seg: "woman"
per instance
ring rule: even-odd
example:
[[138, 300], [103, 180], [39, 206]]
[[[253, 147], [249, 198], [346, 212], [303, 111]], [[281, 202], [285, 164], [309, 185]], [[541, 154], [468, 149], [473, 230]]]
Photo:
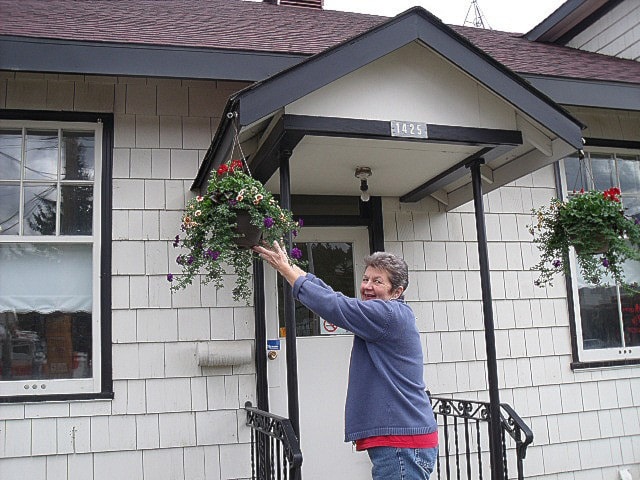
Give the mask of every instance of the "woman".
[[408, 285], [408, 268], [404, 260], [390, 253], [378, 252], [364, 259], [366, 267], [360, 288], [361, 300], [350, 298], [334, 291], [320, 279], [290, 263], [286, 253], [275, 241], [273, 248], [253, 247], [255, 251], [284, 277], [293, 288], [294, 297], [318, 315], [336, 325], [354, 333], [345, 412], [345, 440], [354, 442], [357, 450], [366, 450], [373, 464], [372, 473], [373, 480], [426, 480], [433, 471], [437, 454], [437, 426], [425, 389], [423, 377], [423, 355], [414, 314], [402, 297]]

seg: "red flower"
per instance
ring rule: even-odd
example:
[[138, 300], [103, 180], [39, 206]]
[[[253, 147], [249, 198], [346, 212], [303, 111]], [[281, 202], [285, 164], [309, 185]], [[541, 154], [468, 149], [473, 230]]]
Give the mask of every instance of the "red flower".
[[620, 200], [619, 196], [621, 193], [620, 189], [616, 187], [613, 187], [603, 192], [603, 195], [605, 199], [616, 202], [620, 202]]
[[227, 164], [223, 164], [218, 168], [217, 172], [219, 176], [221, 176], [227, 172], [228, 170], [229, 169]]
[[236, 168], [241, 169], [242, 169], [243, 165], [241, 160], [237, 159], [231, 162], [230, 167], [231, 172], [233, 172]]

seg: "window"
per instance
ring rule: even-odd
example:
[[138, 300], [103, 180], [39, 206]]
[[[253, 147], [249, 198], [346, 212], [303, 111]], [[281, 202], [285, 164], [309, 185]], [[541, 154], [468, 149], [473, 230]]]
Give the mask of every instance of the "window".
[[13, 398], [99, 393], [111, 381], [103, 378], [102, 322], [107, 320], [102, 313], [101, 282], [102, 261], [101, 248], [110, 246], [101, 237], [101, 220], [104, 208], [101, 199], [101, 184], [104, 166], [109, 162], [103, 161], [104, 124], [96, 118], [91, 121], [64, 122], [0, 119], [0, 273], [0, 396], [4, 401]]
[[[364, 270], [363, 261], [368, 252], [368, 233], [366, 227], [310, 227], [304, 226], [296, 240], [296, 246], [302, 250], [302, 258], [306, 263], [305, 270], [315, 274], [334, 289], [350, 297], [359, 297], [359, 286]], [[307, 337], [350, 334], [347, 330], [338, 327], [326, 321], [297, 301], [295, 303], [296, 337]], [[276, 289], [274, 285], [277, 281], [277, 291], [272, 298], [267, 297], [267, 311], [278, 309], [278, 336], [282, 337], [286, 336], [283, 300], [284, 300], [283, 280], [281, 276], [276, 276], [274, 271], [270, 269], [265, 272], [267, 292], [274, 292]]]
[[[578, 354], [580, 362], [591, 362], [635, 360], [640, 359], [640, 294], [619, 287], [611, 281], [607, 284], [596, 286], [587, 285], [574, 268], [573, 293], [574, 297]], [[581, 161], [577, 156], [564, 159], [565, 189], [567, 196], [583, 188], [605, 190], [614, 186], [620, 187], [622, 193], [621, 198], [627, 214], [640, 220], [640, 155], [596, 152], [587, 152]], [[630, 283], [636, 282], [640, 283], [640, 263], [630, 261], [625, 266], [625, 276]]]
[[[333, 288], [349, 297], [356, 297], [354, 282], [356, 275], [354, 271], [353, 252], [353, 243], [347, 242], [310, 242], [306, 243], [297, 243], [303, 254], [302, 259], [307, 265], [306, 269], [320, 278]], [[313, 336], [327, 334], [345, 334], [349, 332], [326, 321], [296, 300], [295, 302], [296, 332], [298, 337]], [[280, 331], [286, 334], [283, 303], [284, 295], [283, 284], [286, 280], [278, 276], [278, 311]]]

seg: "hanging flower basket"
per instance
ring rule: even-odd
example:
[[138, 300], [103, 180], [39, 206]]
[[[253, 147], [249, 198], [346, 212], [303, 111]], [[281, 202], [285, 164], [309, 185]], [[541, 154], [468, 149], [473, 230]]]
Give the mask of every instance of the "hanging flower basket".
[[234, 241], [237, 246], [241, 248], [248, 249], [260, 243], [262, 236], [262, 232], [261, 228], [252, 224], [250, 215], [246, 212], [238, 212], [236, 219], [236, 225], [234, 230], [237, 235], [235, 236]]
[[566, 202], [554, 197], [549, 205], [532, 211], [536, 222], [528, 228], [541, 252], [540, 262], [531, 269], [541, 272], [535, 283], [539, 286], [552, 285], [553, 277], [559, 273], [570, 274], [569, 263], [570, 246], [575, 249], [577, 265], [585, 281], [596, 286], [606, 279], [612, 279], [618, 284], [629, 287], [625, 280], [623, 269], [624, 262], [628, 260], [640, 260], [640, 228], [639, 221], [626, 215], [620, 200], [621, 191], [614, 187], [603, 192], [594, 190], [575, 192]]
[[581, 245], [582, 242], [577, 238], [571, 238], [570, 243], [574, 248], [577, 255], [591, 255], [606, 254], [610, 247], [610, 243], [605, 235], [599, 234], [594, 239], [594, 243], [592, 249], [585, 249], [585, 247]]
[[[198, 196], [189, 201], [182, 217], [180, 234], [176, 236], [172, 246], [181, 251], [175, 258], [181, 272], [177, 274], [169, 273], [166, 278], [172, 283], [171, 290], [179, 290], [193, 283], [196, 276], [204, 283], [213, 283], [217, 289], [223, 288], [227, 267], [231, 267], [235, 276], [235, 284], [232, 294], [235, 301], [243, 300], [248, 303], [251, 293], [250, 283], [252, 278], [251, 266], [254, 256], [251, 247], [263, 241], [269, 244], [281, 240], [291, 232], [295, 238], [303, 220], [294, 221], [290, 211], [282, 208], [265, 187], [245, 171], [246, 164], [240, 160], [234, 160], [220, 166], [212, 175], [205, 195]], [[289, 254], [294, 261], [301, 257], [301, 251], [294, 247]]]

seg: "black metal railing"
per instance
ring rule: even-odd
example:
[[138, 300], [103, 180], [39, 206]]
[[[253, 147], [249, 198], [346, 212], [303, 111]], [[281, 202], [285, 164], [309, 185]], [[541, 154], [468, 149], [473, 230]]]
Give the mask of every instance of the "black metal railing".
[[[490, 467], [489, 403], [438, 397], [431, 397], [432, 407], [439, 424], [439, 434], [440, 452], [436, 467], [438, 479], [455, 480], [481, 480], [491, 478]], [[504, 479], [514, 478], [520, 480], [524, 480], [523, 463], [528, 445], [534, 440], [532, 431], [508, 404], [501, 403], [501, 433]], [[509, 468], [513, 466], [514, 454], [516, 465], [515, 475]]]
[[245, 408], [247, 415], [246, 425], [250, 427], [251, 433], [251, 464], [252, 480], [300, 480], [301, 476], [302, 453], [296, 436], [290, 421], [285, 418], [254, 408], [251, 403], [247, 401]]
[[[432, 478], [451, 480], [491, 480], [490, 461], [490, 440], [489, 403], [440, 397], [430, 397], [434, 413], [439, 424], [439, 437], [440, 449], [435, 472]], [[252, 480], [301, 480], [302, 454], [298, 440], [288, 419], [255, 408], [247, 401], [245, 408], [247, 415], [246, 425], [251, 429], [251, 464]], [[523, 462], [527, 448], [533, 441], [533, 432], [508, 404], [501, 403], [501, 439], [502, 443], [504, 480], [513, 479], [524, 480]], [[515, 472], [513, 467], [515, 459]]]

